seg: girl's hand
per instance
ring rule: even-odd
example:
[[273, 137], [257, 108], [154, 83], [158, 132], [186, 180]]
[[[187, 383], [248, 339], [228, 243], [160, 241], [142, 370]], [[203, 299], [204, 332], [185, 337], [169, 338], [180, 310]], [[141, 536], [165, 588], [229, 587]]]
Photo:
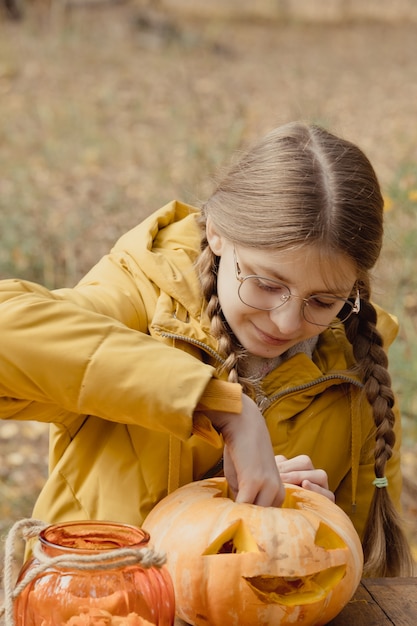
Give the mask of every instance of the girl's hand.
[[306, 455], [300, 455], [288, 460], [285, 456], [277, 455], [275, 459], [283, 482], [296, 485], [323, 495], [333, 502], [335, 502], [335, 496], [329, 489], [327, 473], [321, 469], [315, 469], [310, 458]]
[[275, 459], [270, 437], [263, 417], [255, 403], [249, 396], [242, 395], [243, 408], [241, 414], [234, 414], [216, 411], [207, 412], [214, 426], [222, 433], [225, 442], [224, 459], [224, 472], [230, 488], [237, 502], [256, 504], [262, 506], [281, 506], [285, 496], [285, 491]]

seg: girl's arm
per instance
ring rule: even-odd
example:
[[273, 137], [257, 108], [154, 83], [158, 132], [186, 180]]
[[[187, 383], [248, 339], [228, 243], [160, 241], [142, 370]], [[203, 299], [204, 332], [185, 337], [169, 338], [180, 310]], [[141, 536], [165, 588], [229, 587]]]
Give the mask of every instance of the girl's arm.
[[[54, 405], [64, 410], [55, 412], [57, 420], [64, 419], [67, 413], [88, 414], [128, 424], [138, 424], [151, 429], [170, 432], [181, 439], [186, 439], [192, 432], [194, 411], [213, 376], [214, 369], [185, 352], [164, 344], [144, 333], [129, 327], [124, 322], [87, 307], [85, 299], [82, 305], [33, 283], [2, 281], [0, 292], [0, 321], [3, 339], [0, 343], [0, 394], [2, 406], [12, 404], [14, 399]], [[1, 410], [0, 414], [6, 418], [6, 412]], [[80, 297], [75, 291], [73, 298]]]

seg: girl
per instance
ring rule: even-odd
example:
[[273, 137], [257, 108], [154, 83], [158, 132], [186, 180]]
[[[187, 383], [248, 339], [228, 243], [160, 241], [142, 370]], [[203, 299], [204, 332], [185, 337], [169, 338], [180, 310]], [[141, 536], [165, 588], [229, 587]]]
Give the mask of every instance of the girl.
[[35, 284], [11, 279], [1, 282], [0, 417], [51, 422], [50, 474], [33, 514], [48, 523], [72, 519], [108, 519], [141, 525], [150, 509], [170, 491], [187, 482], [215, 474], [222, 466], [237, 500], [265, 506], [280, 506], [284, 497], [284, 481], [326, 494], [347, 512], [363, 540], [366, 575], [409, 575], [413, 563], [398, 520], [401, 480], [399, 451], [400, 421], [394, 406], [385, 350], [398, 332], [395, 320], [370, 302], [369, 272], [379, 256], [382, 240], [383, 203], [377, 179], [369, 161], [357, 147], [318, 127], [295, 122], [271, 132], [233, 166], [200, 211], [179, 202], [171, 202], [121, 238], [108, 256], [102, 259], [75, 288], [50, 291]]

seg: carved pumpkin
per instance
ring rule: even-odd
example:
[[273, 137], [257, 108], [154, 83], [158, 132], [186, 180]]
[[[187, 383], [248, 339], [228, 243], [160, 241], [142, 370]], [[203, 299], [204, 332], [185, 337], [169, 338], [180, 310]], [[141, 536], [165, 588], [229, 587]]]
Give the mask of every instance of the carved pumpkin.
[[306, 625], [324, 625], [337, 615], [354, 594], [362, 575], [363, 555], [360, 540], [350, 520], [342, 510], [325, 497], [292, 485], [286, 485], [286, 496], [282, 509], [235, 503], [229, 495], [225, 478], [215, 478], [192, 483], [180, 488], [161, 501], [151, 512], [145, 521], [144, 528], [150, 533], [155, 548], [166, 552], [168, 559], [167, 565], [174, 583], [178, 616], [193, 626], [248, 626], [300, 624]]

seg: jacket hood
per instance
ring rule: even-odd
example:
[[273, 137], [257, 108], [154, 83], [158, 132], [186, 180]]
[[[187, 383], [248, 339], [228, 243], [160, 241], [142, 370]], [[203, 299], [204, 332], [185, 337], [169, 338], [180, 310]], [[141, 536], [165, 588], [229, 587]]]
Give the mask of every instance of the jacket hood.
[[157, 285], [159, 289], [186, 308], [193, 317], [200, 317], [201, 288], [193, 266], [199, 253], [201, 237], [201, 229], [197, 222], [200, 213], [195, 207], [175, 201], [168, 204], [158, 211], [152, 214], [136, 227], [120, 238], [111, 252], [127, 251], [135, 263], [151, 282]]
[[200, 251], [202, 233], [198, 221], [201, 212], [194, 207], [177, 201], [173, 201], [152, 214], [136, 227], [121, 237], [113, 248], [112, 253], [119, 253], [125, 256], [129, 254], [129, 264], [154, 286], [153, 297], [149, 300], [154, 302], [155, 308], [148, 312], [150, 322], [149, 333], [161, 336], [163, 332], [181, 335], [206, 345], [213, 351], [217, 352], [218, 342], [210, 332], [210, 321], [206, 312], [206, 303], [201, 291], [201, 287], [195, 267], [195, 263]]

